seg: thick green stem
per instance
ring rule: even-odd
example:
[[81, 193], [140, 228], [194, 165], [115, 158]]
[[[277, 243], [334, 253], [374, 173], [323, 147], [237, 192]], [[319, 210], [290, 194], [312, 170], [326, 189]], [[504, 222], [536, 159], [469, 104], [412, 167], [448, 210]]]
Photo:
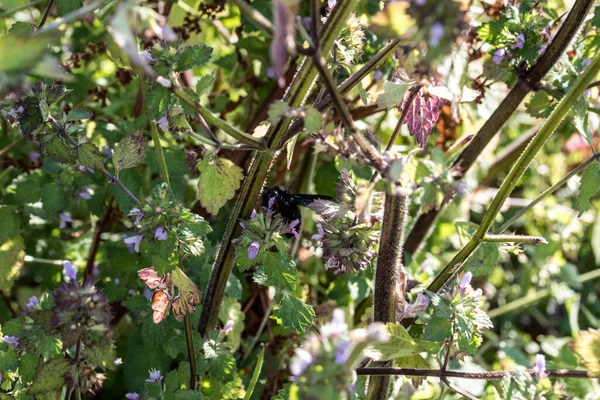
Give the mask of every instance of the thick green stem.
[[[384, 213], [375, 278], [375, 288], [373, 297], [374, 307], [374, 321], [385, 323], [396, 321], [396, 307], [403, 302], [407, 283], [407, 275], [402, 262], [402, 248], [407, 218], [408, 202], [408, 196], [398, 193], [395, 185], [391, 184], [385, 198]], [[369, 382], [369, 400], [386, 399], [389, 385], [389, 376], [372, 377]], [[376, 366], [387, 366], [392, 364], [388, 362], [376, 363]]]
[[[271, 125], [265, 137], [267, 146], [272, 151], [258, 152], [253, 159], [244, 181], [237, 201], [230, 217], [203, 300], [203, 307], [199, 322], [198, 330], [202, 336], [216, 325], [218, 318], [219, 310], [227, 281], [233, 267], [235, 250], [231, 241], [240, 234], [239, 219], [248, 217], [257, 201], [271, 164], [275, 158], [277, 148], [292, 120], [286, 119], [276, 124]], [[324, 52], [331, 51], [335, 39], [347, 20], [351, 12], [355, 10], [358, 0], [349, 0], [340, 3], [334, 8], [323, 29], [323, 34], [321, 38], [320, 49]], [[297, 108], [302, 105], [313, 84], [317, 72], [310, 59], [305, 59], [284, 99], [293, 108]]]
[[254, 390], [260, 376], [264, 359], [265, 351], [265, 347], [262, 347], [257, 359], [256, 365], [249, 385], [245, 395], [244, 400], [249, 400]]
[[464, 263], [484, 240], [502, 206], [520, 180], [525, 171], [551, 135], [556, 129], [595, 76], [600, 68], [600, 52], [592, 60], [587, 69], [582, 73], [566, 95], [562, 99], [535, 137], [531, 141], [511, 170], [489, 206], [479, 227], [471, 239], [440, 273], [436, 277], [427, 289], [436, 292], [456, 273], [460, 271]]
[[[504, 314], [517, 310], [521, 310], [525, 307], [541, 300], [549, 296], [561, 288], [568, 288], [567, 284], [563, 282], [557, 285], [556, 287], [543, 289], [527, 295], [516, 300], [489, 311], [487, 313], [490, 318], [496, 318]], [[600, 278], [600, 268], [583, 274], [578, 277], [578, 282], [583, 283]]]
[[148, 106], [147, 99], [148, 91], [146, 82], [144, 76], [139, 76], [139, 82], [140, 88], [142, 95], [142, 99], [147, 121], [150, 126], [152, 139], [154, 144], [156, 154], [160, 172], [161, 180], [166, 183], [170, 186], [169, 176], [165, 158], [155, 121], [154, 123]]

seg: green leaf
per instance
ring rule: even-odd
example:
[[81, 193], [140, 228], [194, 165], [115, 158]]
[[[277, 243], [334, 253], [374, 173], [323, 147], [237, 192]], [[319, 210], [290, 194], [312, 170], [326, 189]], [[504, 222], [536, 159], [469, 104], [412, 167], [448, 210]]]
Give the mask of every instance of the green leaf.
[[75, 108], [77, 109], [72, 109], [67, 115], [67, 121], [82, 120], [89, 119], [93, 117], [93, 113], [89, 110], [84, 108]]
[[268, 114], [268, 118], [274, 125], [280, 120], [286, 117], [287, 113], [292, 110], [290, 106], [285, 102], [281, 101], [276, 101], [271, 103], [269, 107]]
[[168, 113], [168, 108], [172, 98], [171, 93], [168, 89], [159, 84], [155, 84], [148, 92], [146, 100], [147, 105], [152, 119], [156, 121], [160, 120], [162, 117]]
[[364, 105], [368, 105], [368, 99], [366, 91], [363, 85], [362, 86], [362, 82], [359, 82], [358, 87], [360, 98]]
[[450, 319], [431, 318], [428, 322], [424, 332], [424, 339], [430, 341], [437, 342], [441, 342], [445, 340], [449, 339], [452, 334], [452, 324]]
[[579, 213], [579, 217], [586, 211], [590, 209], [591, 206], [590, 201], [591, 197], [595, 195], [600, 189], [600, 164], [594, 163], [585, 169], [581, 179], [577, 203]]
[[279, 308], [273, 313], [277, 318], [281, 320], [283, 327], [289, 330], [297, 332], [303, 332], [306, 328], [312, 324], [312, 320], [315, 315], [315, 313], [311, 306], [304, 303], [292, 294], [284, 292], [280, 294], [281, 300], [279, 303]]
[[398, 107], [402, 102], [404, 98], [406, 92], [410, 86], [410, 83], [406, 83], [402, 82], [396, 83], [389, 81], [384, 82], [384, 92], [378, 95], [376, 102], [380, 108], [389, 109], [394, 107]]
[[588, 329], [590, 330], [581, 331], [579, 337], [573, 342], [569, 343], [569, 347], [579, 358], [579, 364], [588, 369], [591, 375], [596, 377], [600, 377], [600, 330]]
[[547, 118], [553, 110], [556, 103], [549, 95], [544, 92], [545, 91], [540, 90], [535, 93], [525, 105], [528, 113], [533, 117], [542, 118]]
[[182, 72], [186, 71], [196, 66], [200, 66], [205, 64], [210, 61], [211, 56], [213, 48], [209, 47], [201, 44], [199, 45], [190, 46], [185, 48], [178, 54], [179, 58], [175, 67], [175, 71]]
[[33, 394], [40, 394], [61, 389], [65, 382], [65, 374], [69, 368], [69, 361], [64, 358], [54, 358], [41, 365], [36, 369], [35, 378], [32, 384], [28, 389], [28, 393]]
[[197, 197], [200, 201], [202, 206], [211, 214], [216, 215], [221, 208], [235, 195], [235, 191], [240, 187], [240, 184], [244, 176], [241, 168], [228, 159], [222, 159], [213, 154], [204, 158], [197, 166], [200, 176], [198, 182], [198, 190]]
[[13, 206], [0, 205], [0, 221], [2, 221], [2, 228], [0, 231], [0, 243], [4, 242], [8, 239], [10, 239], [16, 236], [20, 233], [21, 227], [21, 221], [18, 214], [17, 208]]
[[235, 359], [231, 354], [223, 353], [219, 353], [216, 358], [211, 361], [209, 370], [212, 377], [217, 379], [223, 382], [228, 382], [234, 379], [236, 375], [236, 363]]
[[103, 160], [103, 156], [99, 149], [92, 143], [88, 142], [80, 145], [77, 150], [77, 153], [79, 161], [83, 166], [90, 168], [94, 170], [100, 170], [104, 168]]
[[296, 289], [296, 285], [298, 281], [298, 275], [296, 266], [293, 258], [281, 253], [267, 252], [265, 255], [263, 266], [258, 267], [253, 277], [254, 281], [265, 286], [273, 286], [278, 289], [292, 292]]
[[11, 35], [4, 35], [0, 37], [0, 71], [19, 71], [24, 72], [33, 67], [42, 59], [42, 55], [48, 50], [49, 37], [43, 35], [33, 36]]
[[22, 355], [19, 361], [19, 374], [24, 383], [30, 382], [34, 379], [35, 375], [35, 371], [39, 363], [39, 358], [31, 353], [27, 353]]
[[140, 131], [127, 136], [114, 146], [115, 148], [113, 154], [113, 162], [115, 166], [117, 177], [121, 170], [135, 167], [141, 163], [144, 159], [147, 145], [146, 139]]
[[60, 163], [70, 164], [74, 164], [76, 160], [75, 153], [75, 149], [73, 145], [65, 139], [62, 135], [56, 134], [49, 134], [42, 140], [41, 145], [44, 151], [51, 157], [56, 161]]
[[49, 215], [56, 215], [66, 207], [68, 203], [66, 195], [59, 185], [55, 183], [48, 183], [42, 187], [41, 198], [43, 204], [43, 208], [45, 212]]
[[[413, 355], [399, 358], [394, 360], [394, 366], [402, 368], [425, 369], [430, 369], [431, 367], [428, 361], [418, 354]], [[411, 378], [411, 382], [416, 389], [423, 383], [424, 377], [415, 376]]]
[[80, 8], [83, 6], [83, 0], [57, 0], [56, 3], [58, 9], [59, 15], [63, 16]]
[[593, 149], [593, 134], [592, 130], [589, 125], [588, 112], [588, 105], [585, 97], [581, 96], [575, 103], [573, 107], [573, 124], [577, 130], [586, 140]]
[[21, 236], [17, 236], [6, 241], [0, 245], [0, 290], [6, 291], [10, 291], [13, 285], [15, 280], [19, 277], [25, 255], [25, 247]]
[[316, 109], [311, 107], [307, 110], [304, 118], [306, 130], [311, 133], [316, 133], [320, 131], [322, 126], [322, 120], [321, 113]]
[[126, 299], [122, 302], [122, 305], [132, 312], [137, 315], [138, 314], [145, 311], [151, 311], [150, 303], [148, 299], [141, 295], [134, 295], [136, 296], [131, 296]]
[[213, 70], [211, 74], [204, 75], [200, 77], [196, 84], [196, 95], [199, 97], [206, 93], [212, 86], [214, 83], [216, 79], [216, 70]]
[[30, 34], [35, 32], [36, 26], [35, 24], [16, 21], [11, 27], [8, 32], [11, 34]]
[[385, 343], [379, 343], [373, 344], [365, 350], [365, 355], [379, 361], [385, 361], [417, 354], [423, 350], [419, 349], [414, 340], [402, 325], [398, 323], [393, 324], [389, 323], [387, 326], [391, 339]]

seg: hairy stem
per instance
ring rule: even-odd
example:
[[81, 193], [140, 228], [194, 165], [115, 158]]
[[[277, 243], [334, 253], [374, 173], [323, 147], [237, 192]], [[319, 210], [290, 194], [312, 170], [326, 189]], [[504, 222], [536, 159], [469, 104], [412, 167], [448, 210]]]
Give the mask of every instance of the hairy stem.
[[147, 99], [148, 91], [146, 82], [144, 76], [139, 76], [139, 83], [142, 95], [142, 100], [147, 120], [147, 122], [150, 126], [152, 139], [154, 144], [157, 160], [159, 167], [161, 179], [163, 182], [170, 186], [169, 176], [165, 158], [155, 121], [154, 123], [148, 106]]
[[39, 29], [43, 27], [46, 22], [51, 10], [54, 3], [54, 0], [49, 0], [40, 22], [37, 29]]
[[543, 244], [547, 244], [545, 238], [538, 236], [533, 236], [511, 235], [497, 235], [487, 234], [482, 241], [487, 242], [512, 243], [520, 243]]
[[[516, 371], [505, 370], [505, 371], [471, 372], [446, 370], [445, 371], [429, 369], [396, 368], [388, 367], [384, 368], [368, 367], [356, 368], [357, 375], [367, 375], [371, 376], [390, 375], [419, 376], [442, 377], [451, 377], [467, 379], [499, 380], [515, 374]], [[591, 378], [588, 371], [584, 370], [571, 370], [560, 369], [556, 370], [544, 370], [549, 377], [572, 378]], [[535, 375], [535, 371], [531, 369], [523, 371], [533, 376]]]
[[195, 352], [193, 340], [193, 331], [191, 317], [189, 313], [184, 316], [184, 327], [186, 338], [186, 342], [190, 365], [190, 390], [197, 390], [197, 385], [198, 377]]
[[262, 365], [264, 360], [265, 351], [265, 347], [262, 347], [257, 359], [256, 365], [249, 385], [245, 395], [244, 400], [248, 400], [250, 399], [260, 375], [262, 369]]

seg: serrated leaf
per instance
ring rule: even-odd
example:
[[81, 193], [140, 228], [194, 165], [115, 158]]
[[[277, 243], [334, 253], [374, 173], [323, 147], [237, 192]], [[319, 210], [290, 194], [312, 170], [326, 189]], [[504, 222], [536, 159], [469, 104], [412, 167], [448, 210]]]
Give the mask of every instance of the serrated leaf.
[[205, 64], [210, 61], [211, 56], [213, 48], [200, 44], [184, 48], [178, 55], [178, 60], [174, 70], [178, 72], [183, 72], [188, 70], [196, 66], [200, 66]]
[[136, 315], [142, 312], [146, 311], [150, 312], [151, 310], [150, 303], [148, 299], [141, 295], [134, 295], [136, 296], [131, 296], [126, 299], [121, 304], [126, 307], [128, 310], [132, 311]]
[[593, 149], [593, 134], [592, 129], [590, 129], [588, 114], [588, 105], [585, 97], [581, 96], [575, 103], [573, 107], [573, 124], [577, 130], [586, 140]]
[[39, 361], [38, 357], [31, 353], [26, 353], [20, 357], [19, 364], [19, 374], [24, 383], [29, 383], [34, 379], [35, 375], [35, 371], [38, 365]]
[[384, 84], [384, 92], [378, 95], [376, 102], [379, 108], [390, 109], [394, 107], [398, 107], [402, 102], [407, 91], [411, 84], [403, 82], [395, 83], [387, 80]]
[[67, 198], [64, 192], [58, 184], [54, 183], [49, 183], [44, 185], [41, 192], [41, 199], [43, 204], [43, 208], [45, 212], [49, 215], [55, 215], [64, 209], [67, 205]]
[[160, 120], [164, 116], [168, 113], [168, 108], [172, 98], [171, 92], [166, 88], [159, 84], [154, 84], [147, 94], [146, 103], [152, 119], [156, 121]]
[[45, 152], [57, 162], [61, 163], [70, 164], [74, 164], [76, 160], [75, 154], [75, 150], [74, 146], [61, 136], [63, 135], [53, 134], [49, 134], [47, 139], [44, 139], [41, 144]]
[[285, 292], [281, 294], [281, 300], [279, 303], [279, 308], [273, 314], [282, 321], [282, 326], [289, 330], [297, 332], [303, 332], [306, 328], [312, 324], [315, 313], [311, 306], [304, 303], [299, 299], [290, 293]]
[[211, 214], [216, 215], [221, 208], [235, 195], [235, 191], [240, 187], [240, 184], [244, 176], [241, 168], [228, 159], [222, 159], [213, 154], [203, 159], [197, 166], [200, 176], [198, 182], [198, 190], [197, 197], [200, 201], [203, 207]]
[[[402, 368], [425, 369], [432, 368], [428, 361], [418, 354], [413, 355], [399, 358], [394, 360], [394, 366]], [[411, 377], [411, 382], [416, 389], [423, 383], [424, 377], [414, 376], [416, 377]]]
[[[432, 95], [425, 95], [421, 89], [416, 96], [410, 106], [405, 122], [411, 136], [415, 136], [418, 144], [425, 150], [427, 142], [434, 124], [438, 121], [439, 113], [442, 106], [446, 103], [446, 99]], [[408, 96], [406, 96], [402, 105], [402, 109], [407, 106], [408, 102]]]
[[9, 292], [13, 285], [15, 280], [19, 277], [25, 255], [25, 248], [23, 240], [21, 236], [17, 236], [6, 241], [0, 245], [0, 290]]
[[143, 161], [147, 145], [146, 139], [140, 131], [123, 138], [120, 142], [116, 144], [113, 154], [113, 162], [115, 166], [117, 177], [121, 170], [135, 167]]
[[44, 130], [45, 126], [39, 107], [39, 101], [34, 97], [28, 97], [18, 102], [16, 107], [22, 107], [23, 111], [20, 115], [19, 120], [19, 127], [21, 128], [21, 132], [25, 135], [30, 135], [34, 136]]
[[35, 378], [28, 390], [28, 393], [33, 394], [38, 394], [58, 390], [65, 384], [65, 374], [68, 370], [69, 366], [69, 361], [64, 358], [54, 358], [41, 365], [36, 369]]
[[254, 281], [265, 286], [273, 286], [278, 289], [293, 292], [296, 288], [298, 277], [297, 269], [293, 259], [285, 254], [271, 252], [267, 252], [264, 258], [263, 265], [257, 268], [253, 277]]
[[0, 221], [2, 221], [2, 228], [0, 231], [0, 243], [2, 243], [9, 239], [13, 238], [19, 234], [21, 229], [21, 221], [19, 217], [17, 208], [13, 206], [0, 205]]
[[364, 352], [365, 356], [372, 358], [378, 361], [385, 361], [417, 354], [422, 351], [418, 347], [413, 339], [403, 326], [398, 323], [392, 324], [391, 323], [386, 326], [391, 337], [389, 341], [385, 343], [378, 343], [370, 345]]
[[143, 318], [141, 327], [143, 340], [146, 345], [152, 348], [159, 348], [161, 347], [166, 334], [165, 323], [160, 324], [154, 322], [151, 316], [147, 316]]
[[577, 202], [579, 212], [578, 216], [580, 217], [583, 213], [590, 209], [591, 205], [590, 200], [600, 189], [600, 164], [594, 163], [586, 168], [581, 178]]
[[80, 145], [77, 150], [77, 153], [79, 161], [83, 166], [90, 168], [94, 170], [100, 170], [104, 167], [103, 160], [103, 156], [99, 149], [92, 143], [88, 142]]
[[63, 16], [80, 8], [83, 6], [83, 0], [57, 0], [56, 3], [58, 10], [60, 15]]
[[424, 339], [429, 341], [436, 342], [441, 342], [449, 339], [452, 334], [452, 324], [450, 319], [431, 318], [428, 322], [425, 328], [424, 333]]
[[569, 344], [569, 349], [579, 356], [579, 364], [588, 369], [591, 376], [600, 377], [600, 330], [596, 329], [588, 329], [579, 333], [579, 338]]
[[322, 117], [320, 112], [316, 109], [311, 107], [306, 111], [304, 119], [305, 125], [305, 129], [310, 133], [317, 133], [321, 130], [322, 124]]
[[11, 34], [30, 34], [34, 32], [35, 32], [36, 27], [37, 28], [35, 24], [16, 21], [11, 27], [8, 32]]
[[212, 359], [209, 370], [211, 374], [211, 376], [223, 382], [228, 382], [234, 379], [236, 375], [236, 363], [235, 359], [231, 354], [223, 353], [219, 353], [216, 358]]
[[67, 115], [67, 121], [81, 120], [93, 118], [93, 114], [90, 110], [83, 108], [75, 108], [77, 109], [72, 109]]
[[282, 118], [285, 118], [287, 113], [291, 111], [291, 107], [285, 102], [281, 101], [276, 101], [271, 103], [269, 107], [268, 114], [268, 119], [274, 124], [278, 123]]
[[196, 95], [199, 97], [208, 92], [208, 91], [212, 86], [214, 83], [216, 79], [216, 70], [212, 70], [211, 74], [204, 75], [200, 77], [196, 84]]

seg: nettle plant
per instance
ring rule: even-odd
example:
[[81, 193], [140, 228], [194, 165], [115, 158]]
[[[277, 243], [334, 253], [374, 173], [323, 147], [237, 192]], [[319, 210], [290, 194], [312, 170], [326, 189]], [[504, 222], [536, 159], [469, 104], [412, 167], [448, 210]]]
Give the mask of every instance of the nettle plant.
[[[51, 0], [47, 2], [5, 1], [0, 12], [4, 31], [0, 39], [1, 144], [0, 239], [0, 399], [74, 399], [89, 398], [166, 399], [302, 398], [315, 399], [459, 398], [516, 399], [598, 398], [600, 389], [593, 377], [600, 375], [597, 290], [592, 281], [600, 276], [597, 227], [586, 229], [598, 214], [591, 200], [600, 188], [600, 167], [597, 148], [600, 11], [591, 0], [576, 0], [571, 7], [534, 1], [334, 1], [98, 1]], [[547, 298], [546, 316], [534, 309], [535, 323], [510, 313]], [[509, 234], [504, 233], [546, 197], [555, 201]], [[517, 212], [503, 210], [515, 192], [534, 198]], [[568, 181], [582, 171], [579, 189]], [[468, 385], [466, 379], [483, 379], [484, 384]]]

